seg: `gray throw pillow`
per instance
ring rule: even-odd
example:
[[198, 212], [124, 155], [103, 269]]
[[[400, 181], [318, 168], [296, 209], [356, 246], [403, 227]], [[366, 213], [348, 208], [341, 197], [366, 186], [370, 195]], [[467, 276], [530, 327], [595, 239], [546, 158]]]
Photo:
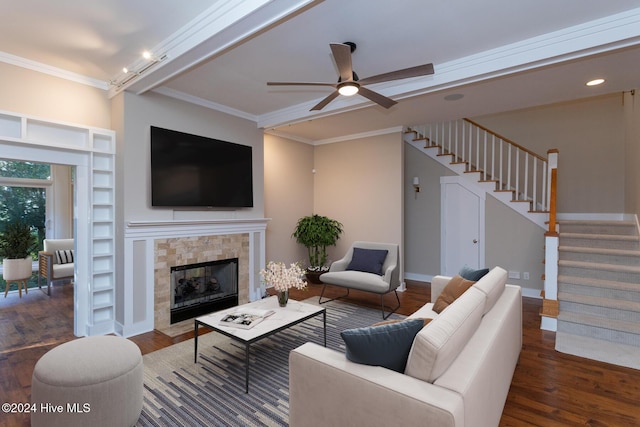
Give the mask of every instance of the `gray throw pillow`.
[[473, 281], [477, 281], [489, 272], [489, 268], [480, 269], [476, 270], [466, 265], [460, 270], [459, 275], [467, 280]]
[[346, 356], [348, 360], [357, 363], [376, 366], [381, 366], [399, 372], [404, 372], [410, 350], [416, 335], [424, 326], [424, 319], [411, 319], [404, 321], [378, 326], [374, 326], [344, 330], [341, 334], [346, 346]]
[[346, 270], [352, 270], [373, 273], [373, 274], [382, 275], [382, 267], [388, 253], [388, 250], [376, 249], [367, 249], [355, 247], [353, 251], [352, 258]]

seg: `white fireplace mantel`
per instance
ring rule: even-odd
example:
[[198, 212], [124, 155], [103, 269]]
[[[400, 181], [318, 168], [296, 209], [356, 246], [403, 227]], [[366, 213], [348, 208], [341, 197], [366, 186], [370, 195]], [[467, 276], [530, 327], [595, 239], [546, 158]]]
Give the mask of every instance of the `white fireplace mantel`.
[[249, 234], [249, 297], [252, 302], [263, 297], [264, 290], [260, 283], [259, 271], [265, 266], [265, 237], [268, 218], [250, 218], [246, 219], [184, 220], [150, 221], [127, 221], [124, 231], [124, 292], [121, 302], [123, 309], [115, 328], [117, 333], [126, 337], [154, 330], [154, 240], [160, 239], [235, 234]]

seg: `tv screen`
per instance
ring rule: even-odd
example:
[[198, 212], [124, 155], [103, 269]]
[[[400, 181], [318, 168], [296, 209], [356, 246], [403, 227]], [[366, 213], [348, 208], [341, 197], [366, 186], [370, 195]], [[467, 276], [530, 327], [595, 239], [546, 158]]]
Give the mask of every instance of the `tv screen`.
[[253, 207], [252, 164], [252, 147], [151, 126], [151, 204], [155, 207], [209, 207], [232, 208]]

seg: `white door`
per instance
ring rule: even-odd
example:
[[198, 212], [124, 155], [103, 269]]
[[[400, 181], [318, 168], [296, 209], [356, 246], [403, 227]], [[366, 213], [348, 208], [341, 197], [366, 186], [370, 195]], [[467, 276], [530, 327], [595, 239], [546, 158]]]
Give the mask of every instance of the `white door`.
[[469, 186], [464, 186], [465, 182], [457, 177], [443, 177], [441, 181], [442, 215], [442, 239], [441, 243], [442, 251], [442, 275], [453, 276], [459, 272], [462, 267], [466, 265], [475, 269], [484, 268], [484, 194], [474, 190]]

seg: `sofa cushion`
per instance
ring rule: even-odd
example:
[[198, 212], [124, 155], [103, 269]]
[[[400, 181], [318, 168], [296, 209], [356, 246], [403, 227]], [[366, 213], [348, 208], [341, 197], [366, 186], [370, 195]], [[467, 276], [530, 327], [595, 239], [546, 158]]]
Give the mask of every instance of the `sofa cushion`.
[[415, 336], [423, 327], [423, 319], [413, 319], [390, 324], [345, 330], [340, 333], [346, 345], [346, 357], [353, 362], [367, 365], [380, 366], [399, 372], [403, 372], [407, 362], [407, 358]]
[[444, 288], [434, 303], [432, 308], [434, 312], [441, 313], [444, 309], [458, 298], [476, 282], [467, 280], [459, 275], [455, 275]]
[[435, 381], [452, 363], [477, 329], [481, 321], [486, 299], [485, 294], [479, 290], [472, 287], [451, 304], [417, 334], [412, 345], [406, 365], [405, 374], [429, 382]]
[[477, 270], [472, 268], [467, 265], [465, 265], [458, 274], [467, 280], [470, 280], [475, 282], [481, 279], [485, 275], [489, 272], [489, 268], [477, 269]]
[[57, 250], [55, 251], [56, 263], [59, 264], [64, 264], [73, 263], [74, 261], [74, 251], [75, 250], [72, 249], [68, 250]]
[[494, 305], [504, 291], [508, 275], [506, 270], [500, 267], [495, 267], [486, 275], [473, 285], [473, 287], [478, 289], [484, 293], [486, 297], [486, 302], [483, 314], [486, 314]]
[[385, 249], [369, 249], [354, 247], [352, 257], [346, 269], [371, 273], [379, 275], [382, 275], [382, 267], [389, 251]]
[[327, 284], [341, 286], [364, 291], [379, 293], [385, 293], [389, 291], [389, 284], [383, 280], [383, 276], [359, 271], [346, 270], [324, 273], [319, 277], [320, 281]]

